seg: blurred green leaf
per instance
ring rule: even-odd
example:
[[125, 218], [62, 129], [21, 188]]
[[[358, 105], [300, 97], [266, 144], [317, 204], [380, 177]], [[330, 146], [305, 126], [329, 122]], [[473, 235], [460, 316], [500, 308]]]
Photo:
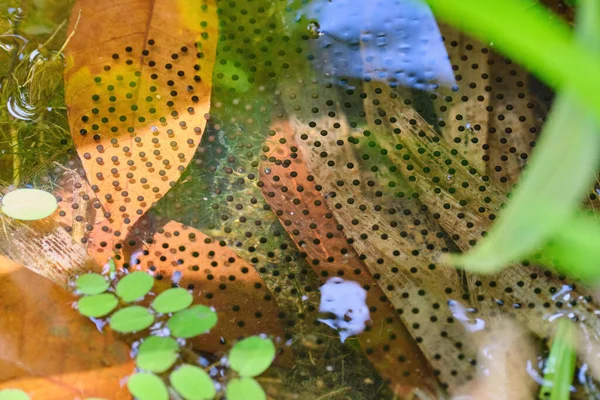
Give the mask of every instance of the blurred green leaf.
[[173, 336], [183, 338], [190, 338], [207, 332], [215, 326], [217, 322], [217, 314], [208, 307], [201, 305], [196, 305], [187, 309], [174, 314], [169, 320], [167, 324]]
[[173, 388], [186, 400], [208, 400], [213, 399], [216, 395], [216, 390], [213, 382], [209, 375], [202, 369], [196, 366], [186, 364], [176, 369], [170, 376], [170, 381]]
[[150, 336], [143, 341], [139, 348], [138, 354], [136, 358], [136, 365], [141, 369], [157, 373], [161, 373], [169, 369], [175, 362], [178, 356], [179, 346], [174, 338], [168, 337]]
[[237, 372], [243, 377], [253, 377], [261, 374], [270, 366], [274, 359], [276, 351], [273, 342], [269, 339], [264, 339], [257, 336], [253, 336], [242, 340], [234, 345], [229, 354], [229, 363], [232, 369]]
[[568, 318], [560, 318], [558, 322], [557, 330], [553, 340], [551, 350], [544, 369], [544, 383], [540, 389], [539, 400], [568, 400], [570, 397], [570, 389], [575, 371], [576, 363], [577, 330], [575, 325]]
[[161, 313], [168, 313], [180, 311], [190, 306], [193, 300], [192, 295], [187, 290], [180, 288], [171, 288], [158, 295], [152, 303], [154, 310]]
[[93, 273], [90, 273], [79, 276], [76, 281], [76, 286], [79, 291], [84, 294], [88, 295], [92, 295], [99, 294], [104, 292], [108, 289], [109, 285], [105, 277], [99, 274]]
[[[518, 261], [538, 249], [550, 237], [573, 217], [578, 205], [593, 182], [600, 154], [600, 137], [597, 122], [583, 106], [572, 90], [561, 92], [554, 105], [532, 158], [523, 174], [519, 184], [508, 204], [490, 230], [489, 235], [478, 243], [473, 250], [465, 255], [452, 257], [450, 261], [471, 271], [482, 272], [494, 272], [511, 263]], [[586, 16], [580, 20], [580, 41], [592, 48], [598, 47], [600, 36], [600, 14], [595, 0], [582, 1], [584, 13], [592, 13], [595, 17]]]
[[541, 250], [542, 258], [542, 262], [547, 265], [552, 265], [559, 271], [573, 278], [581, 280], [597, 280], [600, 276], [600, 223], [595, 217], [583, 215], [577, 215], [555, 233], [550, 242]]
[[465, 32], [474, 36], [498, 49], [533, 72], [555, 89], [570, 89], [579, 100], [589, 111], [593, 111], [597, 122], [600, 122], [600, 82], [597, 78], [600, 74], [600, 57], [589, 51], [588, 44], [576, 41], [568, 25], [556, 17], [539, 3], [535, 4], [525, 0], [480, 0], [475, 2], [460, 0], [424, 0], [429, 4], [435, 15]]
[[116, 290], [117, 295], [127, 302], [131, 302], [139, 299], [145, 296], [152, 288], [154, 281], [153, 277], [145, 272], [137, 271], [127, 275], [120, 279], [117, 285]]
[[117, 306], [118, 302], [117, 297], [110, 293], [97, 294], [99, 295], [86, 296], [80, 299], [77, 303], [78, 309], [81, 314], [88, 317], [93, 317], [95, 318], [102, 317], [108, 314]]
[[155, 375], [150, 373], [136, 373], [129, 378], [127, 384], [130, 393], [138, 400], [165, 400], [169, 399], [168, 390], [162, 379]]
[[121, 309], [114, 313], [110, 319], [110, 327], [114, 330], [121, 333], [130, 333], [140, 331], [149, 327], [154, 322], [154, 317], [146, 308], [139, 306], [132, 306]]
[[240, 379], [233, 379], [227, 384], [226, 391], [226, 396], [227, 400], [266, 400], [266, 394], [258, 382], [251, 378], [244, 378]]
[[29, 400], [30, 398], [25, 392], [19, 389], [3, 389], [5, 390], [0, 390], [0, 400]]

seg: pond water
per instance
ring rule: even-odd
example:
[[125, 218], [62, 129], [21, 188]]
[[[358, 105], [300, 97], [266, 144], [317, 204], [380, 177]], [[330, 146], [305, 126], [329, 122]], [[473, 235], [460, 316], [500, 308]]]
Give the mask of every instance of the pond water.
[[[58, 198], [58, 209], [50, 218], [35, 222], [17, 221], [1, 214], [0, 253], [62, 287], [77, 293], [73, 281], [86, 271], [105, 272], [113, 285], [133, 271], [146, 271], [155, 278], [153, 288], [141, 305], [168, 288], [182, 287], [192, 294], [194, 303], [212, 307], [219, 319], [209, 333], [193, 338], [178, 337], [182, 360], [207, 369], [222, 399], [228, 382], [238, 376], [222, 360], [239, 338], [260, 334], [273, 340], [278, 352], [272, 367], [255, 379], [271, 399], [347, 399], [534, 398], [539, 390], [550, 339], [560, 317], [572, 318], [587, 336], [591, 353], [600, 330], [593, 288], [587, 288], [536, 266], [533, 259], [493, 275], [479, 276], [443, 264], [445, 254], [469, 250], [490, 227], [532, 153], [553, 99], [553, 92], [524, 69], [496, 52], [493, 43], [482, 43], [436, 20], [426, 5], [415, 0], [293, 0], [106, 1], [4, 0], [0, 9], [0, 184], [2, 193], [25, 187], [43, 189]], [[0, 388], [21, 388], [33, 398], [130, 398], [127, 392], [85, 382], [109, 380], [93, 357], [105, 357], [80, 344], [70, 349], [93, 361], [54, 366], [49, 360], [61, 356], [50, 340], [32, 357], [10, 352]], [[165, 336], [174, 330], [163, 313], [151, 327], [116, 336], [115, 341], [127, 351], [105, 365], [129, 365], [109, 381], [124, 389], [133, 369], [131, 359], [147, 336]], [[579, 363], [572, 395], [576, 398], [599, 398], [591, 362]], [[0, 305], [32, 296], [33, 286], [23, 285], [0, 296]], [[92, 319], [89, 335], [112, 335], [108, 315]], [[26, 382], [41, 375], [66, 383], [71, 392]], [[47, 315], [47, 300], [26, 301], [28, 315]], [[574, 11], [560, 1], [547, 3], [569, 22]], [[0, 336], [24, 335], [26, 330], [16, 323], [0, 328]], [[2, 321], [22, 317], [20, 309], [4, 307]], [[591, 187], [584, 206], [595, 209], [598, 199]], [[169, 371], [157, 373], [168, 385]], [[70, 382], [75, 373], [88, 378]], [[182, 396], [170, 388], [169, 397]]]

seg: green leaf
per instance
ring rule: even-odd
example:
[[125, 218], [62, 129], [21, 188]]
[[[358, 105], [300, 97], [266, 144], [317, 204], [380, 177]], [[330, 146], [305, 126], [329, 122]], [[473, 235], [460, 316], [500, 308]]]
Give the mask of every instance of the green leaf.
[[137, 271], [122, 277], [117, 285], [116, 290], [117, 295], [127, 302], [131, 302], [139, 299], [145, 296], [151, 289], [154, 283], [154, 278], [145, 272]]
[[[600, 154], [600, 132], [597, 121], [592, 117], [572, 91], [568, 90], [559, 94], [537, 145], [533, 156], [506, 208], [501, 212], [498, 219], [491, 228], [487, 237], [481, 240], [467, 255], [450, 257], [452, 263], [476, 272], [494, 272], [509, 264], [524, 258], [536, 250], [573, 217], [579, 204], [594, 180]], [[595, 23], [600, 17], [600, 13], [596, 13], [598, 19], [583, 18], [580, 31], [581, 40], [598, 48], [600, 33]], [[588, 0], [584, 4], [596, 1]]]
[[171, 288], [158, 295], [152, 303], [154, 310], [161, 313], [168, 313], [180, 311], [191, 305], [193, 298], [191, 294], [187, 290], [180, 288]]
[[173, 336], [183, 338], [190, 338], [207, 332], [216, 325], [217, 319], [217, 314], [208, 307], [201, 305], [196, 305], [185, 310], [178, 312], [171, 317], [168, 322], [167, 325]]
[[110, 293], [97, 294], [99, 295], [86, 296], [80, 299], [77, 303], [78, 310], [83, 315], [87, 317], [92, 317], [96, 318], [104, 316], [110, 313], [117, 306], [118, 302], [117, 297]]
[[1, 211], [9, 217], [20, 220], [37, 220], [45, 218], [54, 213], [58, 206], [56, 198], [50, 193], [37, 189], [16, 189], [6, 194], [2, 199], [2, 204]]
[[257, 336], [253, 336], [242, 340], [234, 345], [229, 354], [229, 363], [232, 369], [237, 372], [243, 377], [253, 377], [261, 374], [269, 367], [275, 358], [276, 350], [274, 344], [270, 339], [264, 339]]
[[94, 273], [89, 273], [81, 275], [77, 278], [76, 282], [76, 286], [79, 291], [84, 294], [89, 295], [93, 295], [102, 293], [106, 291], [109, 287], [109, 283], [104, 276]]
[[544, 370], [544, 383], [540, 389], [539, 400], [568, 400], [570, 397], [570, 388], [575, 371], [576, 363], [577, 327], [568, 318], [560, 318], [549, 356], [546, 362]]
[[175, 370], [170, 376], [170, 381], [173, 388], [186, 400], [208, 400], [213, 399], [216, 395], [216, 390], [213, 382], [209, 375], [202, 369], [196, 366], [185, 364]]
[[127, 385], [130, 392], [137, 400], [169, 400], [168, 390], [162, 379], [151, 373], [143, 373], [137, 373], [131, 376], [128, 380]]
[[576, 43], [568, 25], [547, 10], [538, 2], [519, 0], [479, 0], [475, 2], [460, 0], [425, 0], [438, 17], [487, 43], [493, 42], [493, 47], [499, 49], [512, 59], [526, 67], [556, 89], [572, 88], [574, 95], [587, 111], [592, 111], [596, 121], [600, 123], [600, 82], [597, 78], [600, 74], [600, 58], [590, 52], [586, 43]]
[[227, 385], [226, 390], [226, 396], [227, 400], [266, 400], [266, 395], [264, 391], [260, 385], [254, 379], [250, 378], [243, 378], [241, 379], [234, 379], [230, 381]]
[[174, 364], [178, 357], [179, 346], [174, 338], [168, 337], [150, 336], [143, 341], [139, 348], [137, 357], [136, 358], [136, 365], [141, 369], [157, 373], [161, 373], [169, 369]]
[[29, 400], [30, 398], [25, 392], [19, 389], [2, 389], [4, 390], [0, 390], [0, 400]]
[[578, 215], [572, 219], [552, 236], [550, 242], [542, 249], [541, 253], [542, 257], [541, 261], [546, 265], [554, 266], [557, 270], [573, 278], [585, 281], [593, 280], [597, 282], [600, 277], [600, 268], [598, 268], [598, 260], [600, 260], [600, 224], [595, 217], [582, 215]]
[[114, 313], [110, 319], [110, 327], [114, 330], [121, 333], [128, 333], [140, 331], [149, 327], [154, 322], [154, 316], [145, 307], [139, 306], [132, 306], [121, 309]]

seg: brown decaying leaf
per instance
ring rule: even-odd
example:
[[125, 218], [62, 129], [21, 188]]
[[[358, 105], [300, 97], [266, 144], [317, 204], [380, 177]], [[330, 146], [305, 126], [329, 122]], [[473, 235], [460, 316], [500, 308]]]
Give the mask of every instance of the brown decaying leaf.
[[220, 244], [201, 232], [172, 221], [159, 230], [152, 242], [139, 257], [139, 267], [145, 270], [151, 269], [157, 276], [155, 290], [159, 292], [169, 288], [176, 282], [182, 287], [193, 289], [196, 302], [216, 308], [219, 319], [217, 326], [207, 335], [202, 335], [193, 339], [194, 347], [200, 350], [215, 353], [227, 351], [236, 339], [250, 335], [264, 333], [283, 339], [285, 334], [283, 327], [284, 318], [263, 281], [253, 266], [244, 261], [232, 250]]
[[210, 103], [212, 72], [216, 52], [217, 34], [216, 3], [212, 0], [193, 1], [179, 0], [114, 0], [107, 2], [78, 0], [73, 8], [69, 30], [75, 32], [66, 48], [65, 95], [71, 132], [89, 182], [111, 224], [111, 232], [122, 241], [126, 239], [129, 230], [146, 211], [174, 185], [194, 154], [204, 130]]
[[490, 66], [487, 62], [490, 52], [480, 43], [469, 38], [464, 34], [444, 24], [440, 24], [440, 28], [448, 54], [456, 75], [459, 92], [453, 92], [445, 90], [434, 99], [435, 110], [438, 121], [437, 125], [445, 139], [449, 142], [454, 144], [464, 158], [468, 160], [471, 165], [479, 171], [485, 171], [486, 165], [484, 158], [486, 154], [485, 146], [488, 140], [488, 133], [487, 129], [490, 116], [486, 108], [490, 103], [491, 93], [483, 91], [482, 87], [488, 82], [481, 77], [488, 76]]
[[[413, 202], [396, 199], [394, 205], [384, 203], [374, 194], [381, 186], [370, 189], [356, 187], [352, 182], [357, 179], [367, 181], [354, 170], [323, 167], [322, 154], [344, 167], [354, 156], [348, 153], [347, 146], [337, 146], [339, 140], [346, 141], [349, 134], [347, 124], [342, 118], [317, 119], [315, 128], [305, 129], [297, 124], [280, 123], [271, 141], [269, 164], [262, 165], [281, 172], [262, 175], [266, 197], [302, 251], [315, 261], [311, 263], [323, 277], [321, 270], [333, 275], [344, 266], [347, 279], [365, 281], [371, 287], [370, 300], [383, 312], [390, 305], [380, 301], [385, 298], [374, 294], [382, 290], [396, 308], [396, 312], [419, 344], [421, 350], [437, 371], [442, 382], [452, 388], [460, 384], [465, 377], [475, 374], [469, 360], [475, 358], [475, 349], [469, 350], [469, 343], [460, 344], [464, 331], [461, 325], [453, 322], [451, 312], [446, 306], [446, 290], [459, 294], [461, 289], [458, 277], [452, 268], [436, 267], [430, 270], [427, 266], [445, 244], [441, 238], [420, 233], [427, 227], [427, 218]], [[409, 341], [383, 344], [390, 354], [406, 352], [403, 358], [391, 357], [397, 362], [412, 356], [414, 362], [405, 366], [423, 371], [412, 374], [417, 376], [428, 371], [419, 365], [422, 355], [412, 349]], [[390, 359], [371, 357], [374, 364], [381, 362], [380, 373], [394, 382], [404, 382], [395, 372], [404, 372], [404, 363], [388, 365]], [[390, 212], [396, 206], [400, 209], [411, 210], [410, 216]], [[357, 264], [350, 263], [352, 255], [358, 256]], [[339, 188], [339, 182], [343, 182], [343, 190]], [[427, 250], [429, 244], [435, 251]], [[370, 279], [369, 269], [375, 279]], [[360, 269], [360, 276], [353, 272]], [[411, 253], [420, 248], [417, 255]], [[322, 214], [330, 218], [319, 218]], [[292, 154], [288, 149], [296, 149]]]
[[133, 372], [134, 366], [129, 354], [129, 346], [119, 341], [109, 332], [100, 332], [89, 319], [79, 315], [70, 305], [77, 299], [48, 280], [0, 256], [0, 306], [2, 310], [2, 323], [0, 327], [0, 389], [17, 388], [25, 391], [32, 399], [67, 399], [95, 397], [119, 400], [131, 398], [126, 388], [120, 384], [122, 379]]
[[[366, 355], [382, 376], [390, 380], [392, 388], [399, 396], [408, 397], [415, 389], [430, 390], [433, 396], [437, 391], [436, 379], [419, 348], [405, 328], [396, 317], [395, 311], [357, 253], [348, 243], [345, 234], [340, 230], [323, 194], [313, 189], [313, 183], [307, 179], [311, 174], [302, 158], [296, 153], [291, 157], [290, 146], [297, 146], [294, 137], [288, 134], [293, 131], [287, 121], [282, 121], [272, 125], [272, 130], [277, 133], [264, 144], [273, 150], [267, 154], [278, 162], [264, 162], [261, 168], [262, 189], [266, 199], [279, 217], [283, 225], [298, 247], [306, 256], [313, 269], [325, 283], [329, 278], [337, 276], [357, 282], [367, 289], [367, 301], [371, 314], [371, 320], [366, 331], [357, 337]], [[277, 145], [279, 139], [286, 139], [286, 146]]]
[[70, 279], [77, 274], [92, 267], [93, 263], [89, 260], [84, 248], [73, 240], [72, 236], [55, 219], [56, 213], [49, 217], [38, 221], [21, 221], [12, 219], [0, 213], [0, 256], [2, 255], [65, 288], [67, 287]]
[[[378, 141], [383, 148], [392, 149], [388, 154], [419, 198], [428, 208], [431, 213], [435, 213], [440, 224], [461, 250], [468, 251], [489, 227], [506, 199], [506, 194], [474, 169], [469, 169], [464, 159], [455, 153], [448, 143], [436, 137], [434, 130], [415, 112], [382, 86], [380, 92], [368, 91], [368, 98], [379, 102], [378, 108], [389, 111], [389, 117], [381, 127], [375, 129]], [[511, 266], [497, 274], [481, 276], [467, 273], [471, 307], [475, 307], [484, 318], [507, 307], [511, 309], [506, 311], [513, 315], [539, 337], [546, 337], [552, 328], [550, 320], [544, 316], [569, 312], [574, 313], [591, 332], [600, 332], [600, 323], [594, 314], [592, 299], [577, 291], [574, 284], [546, 270], [533, 266]], [[373, 107], [366, 112], [376, 112], [377, 108]], [[395, 130], [401, 134], [389, 134]], [[396, 145], [402, 145], [398, 151]], [[448, 173], [453, 168], [453, 175]]]

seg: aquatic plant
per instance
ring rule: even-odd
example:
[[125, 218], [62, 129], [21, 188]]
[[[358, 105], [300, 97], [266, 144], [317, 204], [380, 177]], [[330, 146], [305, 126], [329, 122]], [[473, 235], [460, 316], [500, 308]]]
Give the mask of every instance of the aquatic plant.
[[[220, 365], [231, 369], [237, 375], [229, 378], [225, 390], [229, 400], [259, 400], [266, 399], [263, 388], [252, 378], [263, 373], [275, 359], [276, 350], [272, 340], [257, 336], [248, 337], [234, 344], [226, 361], [211, 365], [207, 368], [187, 363], [191, 361], [181, 355], [181, 347], [187, 339], [207, 333], [217, 324], [217, 313], [212, 309], [202, 305], [192, 305], [193, 298], [189, 291], [181, 288], [170, 288], [157, 295], [148, 307], [132, 304], [143, 300], [150, 292], [155, 283], [153, 277], [146, 272], [135, 271], [113, 280], [106, 276], [94, 273], [80, 275], [75, 282], [76, 290], [83, 295], [77, 303], [77, 308], [82, 315], [95, 318], [106, 317], [112, 330], [124, 334], [140, 332], [152, 326], [161, 334], [145, 336], [139, 345], [135, 359], [138, 372], [129, 377], [127, 386], [132, 395], [141, 400], [169, 399], [169, 388], [166, 384], [166, 373], [170, 371], [168, 375], [171, 389], [187, 400], [209, 400], [215, 397], [220, 383], [213, 369]], [[166, 326], [170, 336], [165, 336], [159, 326]], [[122, 306], [116, 310], [118, 303]]]

